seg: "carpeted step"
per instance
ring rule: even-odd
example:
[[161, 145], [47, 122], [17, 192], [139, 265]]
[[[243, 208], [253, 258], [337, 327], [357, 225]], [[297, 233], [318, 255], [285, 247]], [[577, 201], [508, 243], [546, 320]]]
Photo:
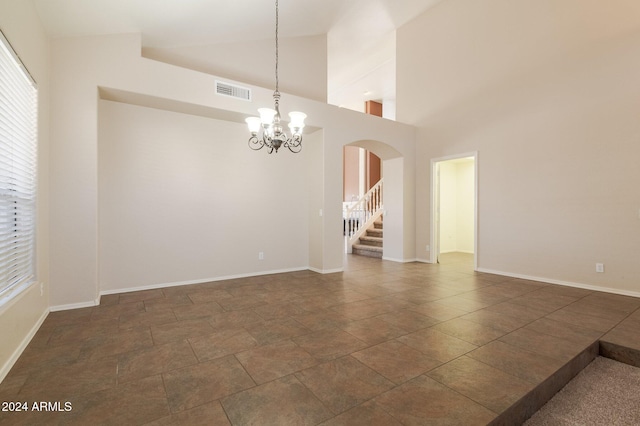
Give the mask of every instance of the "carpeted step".
[[381, 229], [368, 229], [366, 232], [366, 236], [381, 238], [383, 237], [383, 230]]
[[359, 239], [359, 243], [362, 245], [380, 247], [384, 246], [383, 245], [383, 239], [380, 237], [370, 236], [366, 235], [368, 236], [361, 236]]
[[382, 247], [377, 247], [368, 245], [358, 244], [354, 244], [352, 248], [353, 254], [370, 257], [377, 258], [382, 258], [383, 251]]

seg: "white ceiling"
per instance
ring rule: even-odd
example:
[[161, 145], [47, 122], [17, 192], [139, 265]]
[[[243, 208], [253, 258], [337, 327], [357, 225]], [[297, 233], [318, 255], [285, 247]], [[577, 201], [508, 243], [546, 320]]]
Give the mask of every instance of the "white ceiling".
[[[275, 1], [265, 0], [32, 0], [48, 34], [52, 37], [60, 37], [128, 33], [141, 33], [144, 47], [163, 48], [204, 45], [272, 38], [274, 34]], [[329, 88], [333, 77], [337, 79], [332, 86], [340, 89], [339, 103], [348, 103], [349, 91], [344, 85], [357, 84], [357, 94], [362, 98], [361, 87], [369, 87], [374, 96], [383, 97], [382, 92], [376, 93], [376, 87], [385, 88], [385, 98], [390, 98], [388, 80], [395, 79], [395, 75], [389, 76], [388, 70], [395, 67], [383, 66], [391, 53], [376, 54], [372, 52], [378, 42], [382, 45], [388, 45], [388, 34], [441, 0], [280, 0], [279, 8], [280, 20], [279, 34], [283, 37], [291, 37], [328, 34], [330, 62], [336, 66], [329, 69]], [[339, 43], [331, 42], [337, 38], [341, 39]]]
[[[56, 37], [142, 32], [144, 45], [150, 47], [176, 47], [222, 43], [232, 41], [242, 41], [272, 37], [275, 2], [264, 0], [34, 0], [34, 4], [49, 35]], [[357, 0], [283, 0], [280, 5], [281, 35], [286, 36], [299, 36], [325, 33], [340, 14]]]

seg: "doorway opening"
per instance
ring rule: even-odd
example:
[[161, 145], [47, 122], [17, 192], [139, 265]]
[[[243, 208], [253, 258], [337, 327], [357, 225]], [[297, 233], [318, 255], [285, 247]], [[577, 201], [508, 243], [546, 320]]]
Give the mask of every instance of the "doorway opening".
[[431, 237], [431, 263], [441, 263], [467, 265], [475, 270], [477, 266], [477, 166], [477, 152], [441, 158], [431, 160], [432, 194]]
[[[404, 241], [405, 225], [404, 221], [405, 201], [404, 196], [405, 160], [400, 152], [391, 145], [382, 141], [370, 140], [357, 140], [344, 146], [361, 148], [367, 154], [363, 157], [371, 160], [373, 154], [379, 159], [379, 166], [372, 166], [372, 160], [367, 167], [359, 167], [358, 170], [369, 170], [367, 179], [362, 180], [373, 184], [360, 200], [353, 203], [350, 196], [355, 193], [356, 189], [351, 191], [343, 189], [343, 231], [350, 234], [346, 249], [347, 253], [352, 253], [356, 245], [367, 245], [362, 243], [362, 237], [375, 245], [373, 251], [370, 246], [366, 247], [367, 251], [375, 252], [376, 256], [369, 256], [394, 261], [403, 261], [405, 257], [405, 245]], [[381, 229], [382, 221], [384, 230], [382, 235], [377, 235], [374, 242], [370, 235], [366, 235], [369, 230]], [[393, 213], [387, 217], [388, 211]], [[364, 206], [360, 203], [364, 199]], [[378, 179], [377, 183], [373, 182]]]
[[[371, 257], [382, 258], [382, 249], [381, 210], [383, 206], [382, 193], [382, 160], [376, 154], [362, 147], [347, 144], [343, 149], [343, 213], [344, 247], [345, 253], [353, 253]], [[369, 223], [371, 229], [359, 229]], [[376, 220], [375, 216], [381, 218]]]

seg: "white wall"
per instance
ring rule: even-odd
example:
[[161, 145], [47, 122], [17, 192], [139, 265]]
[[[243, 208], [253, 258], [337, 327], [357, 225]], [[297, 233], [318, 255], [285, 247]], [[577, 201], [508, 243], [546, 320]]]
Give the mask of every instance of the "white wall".
[[[99, 219], [98, 249], [99, 281], [101, 293], [155, 285], [206, 280], [221, 277], [253, 274], [268, 271], [306, 269], [308, 264], [308, 180], [291, 177], [305, 175], [311, 159], [306, 150], [295, 156], [284, 153], [268, 156], [265, 151], [249, 151], [246, 143], [247, 131], [243, 124], [101, 100], [99, 107], [98, 187]], [[264, 252], [264, 260], [258, 260], [258, 252]]]
[[[478, 221], [478, 268], [484, 270], [639, 295], [640, 255], [640, 169], [637, 165], [640, 149], [640, 3], [629, 0], [589, 2], [547, 0], [528, 2], [449, 0], [438, 5], [398, 30], [398, 119], [419, 126], [417, 153], [417, 249], [420, 258], [429, 258], [423, 249], [429, 241], [430, 179], [427, 164], [433, 159], [478, 150]], [[605, 274], [595, 273], [595, 262], [605, 263]]]
[[[57, 39], [52, 42], [52, 81], [55, 89], [52, 98], [52, 166], [51, 245], [51, 303], [56, 310], [95, 304], [102, 291], [152, 283], [224, 278], [228, 274], [252, 274], [299, 267], [309, 267], [320, 272], [342, 271], [343, 256], [342, 215], [342, 146], [358, 140], [375, 140], [404, 158], [403, 174], [396, 189], [405, 195], [399, 198], [400, 206], [390, 206], [399, 211], [412, 211], [415, 131], [410, 126], [330, 106], [320, 102], [284, 94], [281, 104], [283, 114], [291, 110], [302, 110], [308, 114], [308, 127], [312, 148], [297, 156], [286, 151], [271, 156], [249, 150], [242, 120], [248, 115], [255, 115], [257, 107], [272, 104], [272, 90], [253, 86], [253, 99], [251, 103], [214, 94], [215, 76], [140, 57], [140, 37], [135, 35]], [[248, 199], [261, 200], [268, 211], [279, 211], [290, 193], [297, 193], [306, 177], [310, 197], [303, 220], [308, 220], [307, 225], [293, 231], [291, 239], [277, 226], [263, 233], [265, 244], [276, 238], [289, 243], [295, 238], [303, 242], [280, 246], [275, 241], [268, 247], [280, 256], [270, 257], [267, 248], [265, 261], [257, 263], [258, 245], [252, 247], [247, 258], [220, 269], [206, 269], [207, 258], [194, 259], [196, 273], [182, 269], [179, 254], [174, 252], [165, 257], [159, 252], [166, 239], [160, 234], [156, 236], [156, 250], [137, 260], [146, 265], [153, 264], [153, 258], [172, 259], [174, 268], [161, 277], [150, 272], [127, 279], [103, 268], [102, 264], [107, 261], [117, 264], [118, 256], [106, 259], [101, 252], [113, 253], [126, 236], [122, 234], [111, 240], [97, 226], [112, 226], [103, 221], [120, 213], [115, 211], [101, 213], [104, 197], [116, 197], [102, 189], [103, 178], [114, 173], [98, 158], [98, 148], [103, 149], [102, 137], [133, 140], [147, 143], [137, 123], [120, 117], [130, 133], [119, 135], [117, 126], [108, 130], [98, 125], [99, 109], [99, 96], [110, 100], [221, 120], [225, 123], [171, 117], [167, 124], [174, 134], [186, 121], [194, 126], [186, 143], [198, 146], [198, 155], [206, 159], [212, 155], [204, 140], [216, 141], [210, 131], [219, 129], [229, 136], [224, 143], [242, 145], [241, 155], [233, 165], [248, 163], [262, 170], [261, 180], [277, 179], [279, 184], [255, 188], [246, 195]], [[403, 244], [392, 257], [402, 260], [414, 258], [415, 243], [410, 243], [414, 225], [410, 220], [402, 222], [397, 231]], [[237, 247], [239, 243], [232, 230], [212, 246], [202, 243], [213, 250], [223, 247]], [[245, 181], [235, 179], [222, 189], [237, 195], [249, 187]], [[154, 122], [155, 113], [134, 109], [136, 117], [147, 123]], [[179, 223], [183, 218], [173, 209], [172, 214], [161, 222]], [[126, 223], [130, 231], [136, 230], [136, 220]], [[103, 289], [98, 277], [105, 278], [108, 289]], [[306, 264], [297, 261], [306, 252]], [[215, 190], [218, 182], [210, 182], [210, 190]], [[201, 206], [212, 208], [203, 200], [199, 200]], [[246, 169], [244, 175], [252, 176], [254, 172]], [[227, 200], [236, 200], [236, 195], [228, 195]], [[142, 145], [136, 145], [125, 149], [140, 149]], [[200, 225], [209, 218], [199, 217]], [[144, 229], [145, 235], [150, 235], [152, 229]], [[312, 155], [306, 164], [304, 155]], [[159, 218], [145, 218], [151, 222]]]
[[[143, 56], [191, 69], [267, 88], [273, 91], [275, 87], [274, 39], [209, 45], [174, 48], [143, 48]], [[326, 35], [300, 37], [279, 39], [279, 69], [280, 91], [324, 102], [327, 98], [327, 39]]]
[[307, 169], [305, 177], [307, 181], [308, 192], [307, 196], [309, 203], [308, 216], [309, 236], [308, 234], [309, 246], [308, 250], [309, 254], [308, 265], [311, 270], [318, 272], [322, 272], [324, 268], [324, 247], [325, 223], [324, 219], [326, 215], [325, 210], [325, 168], [323, 159], [324, 145], [324, 130], [319, 130], [306, 136], [304, 141], [306, 153], [311, 160], [307, 164]]
[[[395, 85], [396, 79], [395, 42], [395, 28], [407, 20], [406, 16], [412, 16], [418, 7], [428, 7], [423, 0], [419, 2], [396, 2], [392, 11], [385, 5], [380, 2], [367, 2], [367, 7], [361, 7], [355, 2], [341, 13], [327, 34], [328, 102], [356, 111], [365, 112], [365, 101], [376, 100], [383, 103], [383, 117], [395, 120]], [[415, 4], [420, 2], [421, 6]]]
[[0, 306], [0, 380], [1, 382], [35, 333], [48, 312], [49, 300], [49, 188], [48, 184], [49, 170], [49, 106], [50, 94], [49, 43], [31, 2], [2, 0], [0, 4], [0, 28], [38, 84], [38, 185], [36, 251], [36, 274], [37, 282], [14, 299]]
[[389, 260], [403, 260], [405, 236], [401, 231], [404, 222], [405, 210], [403, 201], [405, 196], [404, 191], [396, 189], [403, 187], [403, 171], [404, 163], [402, 158], [391, 158], [383, 161], [384, 177], [384, 233], [383, 258]]

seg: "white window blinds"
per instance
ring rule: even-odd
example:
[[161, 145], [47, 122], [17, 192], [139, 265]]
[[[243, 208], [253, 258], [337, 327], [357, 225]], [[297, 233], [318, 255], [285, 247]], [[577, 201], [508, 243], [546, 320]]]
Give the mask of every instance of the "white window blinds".
[[37, 89], [28, 72], [1, 32], [0, 33], [0, 306], [34, 281], [35, 235], [36, 162], [37, 158]]

